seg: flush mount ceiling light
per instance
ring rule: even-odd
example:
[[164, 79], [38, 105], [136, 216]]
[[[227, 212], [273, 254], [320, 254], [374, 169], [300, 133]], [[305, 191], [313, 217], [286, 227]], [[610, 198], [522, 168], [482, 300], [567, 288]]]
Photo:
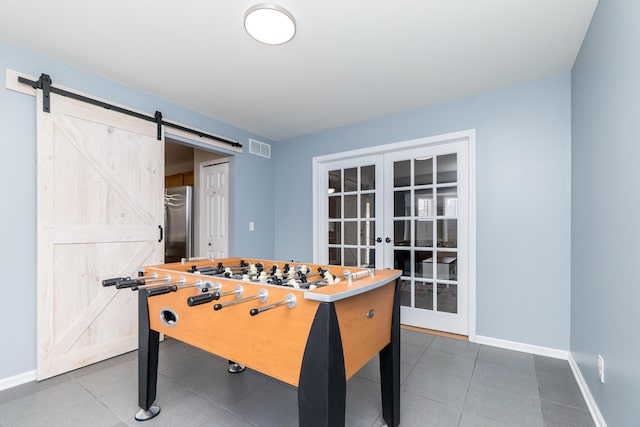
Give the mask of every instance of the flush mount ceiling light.
[[248, 9], [245, 15], [244, 25], [247, 32], [253, 38], [263, 43], [276, 45], [285, 43], [292, 39], [296, 30], [294, 17], [285, 9], [275, 4], [259, 4]]

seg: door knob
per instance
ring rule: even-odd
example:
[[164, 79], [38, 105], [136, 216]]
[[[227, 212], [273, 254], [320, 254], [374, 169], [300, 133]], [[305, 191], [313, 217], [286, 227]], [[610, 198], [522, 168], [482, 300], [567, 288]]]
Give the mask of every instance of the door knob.
[[391, 240], [388, 236], [385, 240], [386, 243], [390, 243], [391, 241]]
[[211, 246], [211, 243], [208, 243], [208, 246]]
[[381, 243], [382, 242], [382, 238], [380, 237], [379, 236], [376, 240], [376, 242]]

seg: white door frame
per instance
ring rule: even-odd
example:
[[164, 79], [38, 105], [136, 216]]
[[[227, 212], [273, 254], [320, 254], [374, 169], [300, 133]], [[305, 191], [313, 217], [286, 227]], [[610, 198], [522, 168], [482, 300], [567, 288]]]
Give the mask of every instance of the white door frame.
[[419, 147], [437, 145], [459, 141], [464, 141], [468, 146], [468, 162], [469, 180], [468, 184], [469, 192], [469, 260], [468, 309], [469, 321], [468, 336], [470, 341], [475, 341], [476, 331], [476, 200], [475, 129], [462, 131], [405, 141], [398, 142], [349, 151], [314, 157], [312, 163], [313, 182], [312, 186], [313, 214], [313, 260], [317, 263], [324, 248], [320, 246], [322, 240], [318, 236], [325, 231], [326, 225], [321, 219], [322, 208], [319, 204], [319, 195], [325, 196], [326, 188], [325, 181], [317, 177], [324, 164], [346, 159], [376, 154], [380, 154]]
[[[199, 238], [197, 239], [198, 245], [196, 252], [196, 257], [204, 257], [202, 233], [206, 226], [205, 221], [208, 216], [207, 213], [208, 204], [204, 202], [206, 199], [204, 179], [205, 168], [211, 166], [224, 163], [230, 164], [230, 157], [225, 157], [199, 163], [198, 202], [198, 230]], [[229, 197], [226, 206], [226, 213], [227, 221], [225, 221], [226, 229], [223, 233], [226, 238], [226, 246], [229, 251]], [[230, 182], [228, 182], [226, 187], [230, 187]], [[230, 173], [227, 174], [227, 180], [230, 176]]]

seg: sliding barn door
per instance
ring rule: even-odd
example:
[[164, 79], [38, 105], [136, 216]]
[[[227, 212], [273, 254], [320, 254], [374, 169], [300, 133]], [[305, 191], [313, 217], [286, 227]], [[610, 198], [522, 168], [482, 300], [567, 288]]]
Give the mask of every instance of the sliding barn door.
[[37, 377], [39, 381], [137, 348], [137, 300], [135, 292], [101, 287], [102, 278], [134, 274], [141, 265], [162, 263], [164, 243], [159, 242], [160, 226], [164, 227], [163, 205], [164, 143], [157, 140], [155, 124], [51, 93], [51, 113], [42, 112], [42, 91], [38, 89], [37, 116], [37, 340]]

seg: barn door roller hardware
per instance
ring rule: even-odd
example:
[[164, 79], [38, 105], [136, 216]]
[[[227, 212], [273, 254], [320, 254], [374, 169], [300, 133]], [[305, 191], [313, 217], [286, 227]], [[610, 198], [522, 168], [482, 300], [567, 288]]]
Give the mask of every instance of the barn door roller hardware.
[[172, 128], [177, 129], [197, 135], [202, 137], [211, 139], [228, 144], [232, 146], [242, 148], [242, 143], [206, 133], [180, 125], [164, 121], [161, 112], [156, 111], [154, 117], [133, 111], [75, 93], [52, 86], [52, 80], [50, 76], [43, 73], [37, 81], [33, 81], [23, 77], [18, 77], [19, 82], [43, 91], [43, 112], [50, 113], [50, 93], [54, 93], [63, 96], [118, 112], [144, 120], [157, 123], [158, 129], [157, 139], [161, 140], [161, 130], [163, 125]]

